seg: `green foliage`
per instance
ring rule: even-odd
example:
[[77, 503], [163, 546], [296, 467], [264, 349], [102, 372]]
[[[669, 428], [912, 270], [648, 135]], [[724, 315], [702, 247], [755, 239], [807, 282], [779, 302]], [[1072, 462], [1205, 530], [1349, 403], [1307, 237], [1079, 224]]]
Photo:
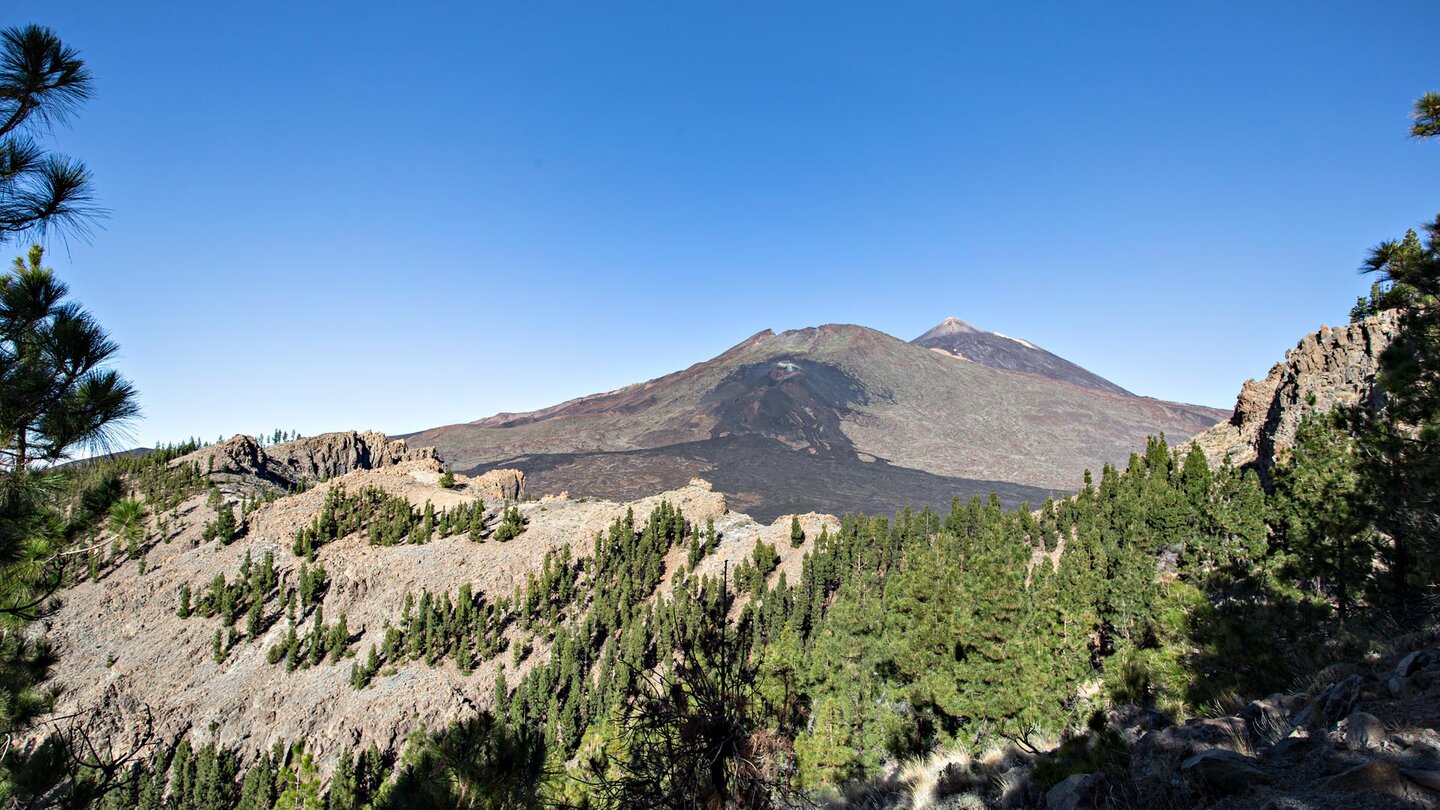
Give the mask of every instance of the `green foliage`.
[[805, 539], [805, 534], [801, 526], [797, 516], [792, 516], [790, 532], [791, 547], [798, 547], [802, 545]]
[[1298, 583], [1309, 583], [1335, 607], [1342, 621], [1362, 596], [1370, 580], [1375, 549], [1368, 540], [1366, 528], [1356, 509], [1360, 481], [1354, 442], [1344, 430], [1341, 421], [1333, 414], [1309, 414], [1298, 426], [1288, 462], [1276, 468], [1273, 474], [1274, 495], [1270, 503], [1275, 549], [1291, 567], [1290, 577]]
[[494, 604], [465, 583], [454, 598], [422, 590], [418, 598], [407, 593], [397, 627], [386, 623], [379, 649], [372, 647], [365, 664], [352, 667], [351, 684], [363, 689], [384, 666], [417, 660], [433, 666], [449, 659], [465, 675], [478, 663], [488, 661], [505, 652], [509, 644], [504, 634], [512, 626], [528, 632], [554, 631], [563, 626], [569, 608], [576, 598], [580, 566], [573, 561], [568, 544], [559, 554], [547, 553], [538, 577], [530, 572], [523, 586]]
[[707, 520], [705, 532], [693, 535], [687, 557], [687, 567], [693, 571], [701, 560], [718, 546], [720, 538], [714, 527], [713, 520]]
[[381, 787], [388, 769], [379, 749], [373, 743], [356, 757], [348, 750], [342, 753], [334, 775], [331, 780], [326, 798], [326, 810], [359, 810], [370, 807]]
[[[273, 552], [267, 551], [260, 564], [254, 564], [248, 549], [232, 581], [222, 573], [217, 575], [201, 590], [198, 599], [194, 598], [191, 586], [187, 584], [181, 586], [177, 614], [181, 619], [196, 615], [206, 618], [220, 616], [223, 627], [229, 627], [241, 613], [257, 617], [248, 634], [252, 639], [259, 634], [259, 618], [263, 613], [263, 604], [280, 590], [281, 580], [275, 565]], [[302, 572], [302, 583], [310, 577]]]
[[701, 612], [694, 636], [678, 650], [678, 661], [641, 676], [636, 688], [618, 705], [619, 751], [593, 751], [586, 766], [597, 786], [598, 805], [611, 808], [649, 807], [655, 808], [728, 807], [765, 808], [790, 805], [781, 798], [790, 792], [788, 766], [772, 760], [757, 742], [761, 724], [756, 712], [755, 673], [743, 648], [725, 629], [727, 620], [719, 609]]
[[108, 528], [116, 537], [125, 540], [129, 546], [135, 546], [144, 534], [147, 512], [143, 503], [135, 498], [126, 498], [113, 502], [107, 512]]
[[[1358, 439], [1356, 515], [1376, 533], [1373, 539], [1385, 574], [1374, 583], [1375, 598], [1386, 603], [1395, 619], [1408, 623], [1416, 621], [1420, 613], [1418, 595], [1432, 591], [1440, 578], [1440, 510], [1432, 494], [1440, 489], [1440, 313], [1435, 305], [1440, 292], [1440, 219], [1427, 223], [1423, 240], [1412, 230], [1401, 240], [1383, 243], [1373, 250], [1364, 267], [1390, 286], [1389, 304], [1401, 310], [1399, 332], [1382, 354], [1378, 382], [1387, 395], [1382, 407], [1349, 408], [1347, 428]], [[1433, 120], [1420, 118], [1416, 135], [1432, 137]], [[1421, 103], [1433, 106], [1434, 99], [1428, 95]]]
[[0, 155], [6, 167], [0, 178], [0, 243], [30, 233], [43, 235], [55, 230], [85, 233], [97, 212], [93, 207], [91, 175], [82, 162], [48, 152], [31, 136], [48, 134], [54, 124], [67, 122], [71, 113], [90, 97], [93, 77], [77, 50], [63, 43], [51, 29], [35, 25], [8, 28], [0, 33], [0, 58], [6, 68], [0, 72]]
[[779, 564], [778, 551], [774, 545], [757, 541], [749, 558], [741, 562], [734, 574], [735, 582], [738, 590], [758, 595], [762, 592], [769, 576]]
[[528, 520], [521, 515], [517, 507], [513, 505], [506, 505], [503, 509], [500, 523], [493, 532], [493, 539], [499, 542], [505, 542], [519, 536], [525, 529]]
[[214, 520], [206, 523], [203, 528], [202, 537], [204, 541], [218, 540], [222, 545], [228, 545], [237, 537], [237, 524], [233, 504], [226, 502], [219, 506]]
[[297, 743], [292, 749], [287, 763], [281, 768], [277, 777], [277, 784], [283, 787], [277, 792], [274, 804], [274, 810], [325, 810], [321, 780], [312, 756], [305, 750], [302, 743]]
[[482, 713], [473, 719], [452, 725], [441, 733], [421, 736], [414, 740], [398, 768], [395, 780], [382, 788], [374, 803], [377, 810], [390, 808], [504, 810], [545, 807], [538, 790], [545, 773], [546, 747], [543, 738], [529, 728], [512, 726], [490, 714]]
[[[291, 621], [285, 637], [267, 651], [266, 661], [271, 664], [277, 664], [283, 660], [288, 671], [319, 665], [327, 660], [332, 663], [336, 663], [351, 654], [350, 648], [352, 641], [346, 613], [342, 612], [334, 625], [326, 623], [322, 604], [317, 603], [309, 622], [309, 628], [302, 635], [298, 622]], [[352, 679], [356, 676], [352, 670]]]
[[456, 485], [456, 480], [453, 472], [447, 469], [441, 474], [438, 483], [440, 487], [446, 489], [454, 489]]
[[[55, 592], [70, 579], [67, 564], [89, 558], [95, 580], [100, 576], [96, 550], [83, 555], [64, 553], [79, 541], [92, 539], [123, 494], [117, 477], [82, 468], [70, 472], [52, 467], [81, 448], [103, 446], [119, 426], [139, 412], [131, 384], [106, 365], [119, 349], [85, 310], [67, 298], [69, 289], [42, 265], [43, 252], [37, 245], [0, 280], [0, 430], [6, 435], [0, 449], [0, 648], [0, 731], [8, 740], [30, 730], [49, 707], [54, 695], [41, 687], [56, 659], [46, 644], [29, 641], [28, 624], [52, 611]], [[51, 791], [67, 792], [81, 802], [105, 793], [114, 780], [80, 775], [80, 757], [63, 734], [56, 733], [28, 752], [9, 746], [0, 762], [0, 793], [10, 802], [27, 807]], [[52, 104], [45, 88], [15, 86], [19, 74], [54, 68], [29, 61], [0, 77], [0, 106], [11, 105], [10, 123], [0, 126], [0, 151], [18, 147], [14, 125], [39, 110], [22, 106], [22, 96], [37, 104]], [[0, 33], [0, 56], [16, 59], [17, 49], [36, 56], [73, 61], [74, 70], [84, 69], [48, 30], [32, 27]], [[127, 554], [139, 557], [140, 536], [133, 530], [144, 518], [128, 505], [117, 510], [117, 527], [127, 532]], [[23, 191], [26, 167], [13, 165], [0, 183], [13, 193]], [[34, 218], [16, 228], [16, 217], [0, 212], [0, 233], [16, 233], [42, 221]]]
[[1091, 716], [1084, 733], [1068, 734], [1057, 749], [1037, 759], [1032, 775], [1036, 786], [1043, 794], [1069, 776], [1077, 774], [1122, 772], [1129, 765], [1130, 751], [1119, 732], [1107, 726], [1104, 713], [1096, 712]]
[[1427, 92], [1416, 101], [1413, 108], [1413, 115], [1414, 123], [1411, 130], [1412, 136], [1418, 138], [1428, 138], [1440, 135], [1440, 93], [1432, 92]]
[[320, 511], [310, 524], [297, 532], [291, 547], [295, 554], [313, 561], [318, 550], [327, 544], [354, 533], [364, 531], [371, 545], [390, 546], [405, 543], [426, 543], [438, 532], [441, 537], [467, 533], [474, 537], [484, 528], [484, 503], [478, 500], [438, 511], [429, 502], [419, 511], [407, 500], [369, 485], [352, 495], [339, 483], [328, 489]]

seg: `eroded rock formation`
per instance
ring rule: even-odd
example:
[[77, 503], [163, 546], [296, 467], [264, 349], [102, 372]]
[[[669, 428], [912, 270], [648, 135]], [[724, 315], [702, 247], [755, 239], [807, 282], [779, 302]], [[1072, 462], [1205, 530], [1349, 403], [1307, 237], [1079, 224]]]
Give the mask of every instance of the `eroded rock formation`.
[[1242, 388], [1232, 418], [1193, 438], [1213, 464], [1219, 464], [1228, 456], [1234, 465], [1254, 467], [1265, 483], [1274, 464], [1285, 457], [1302, 417], [1311, 412], [1327, 412], [1339, 406], [1361, 403], [1374, 407], [1383, 403], [1383, 394], [1375, 384], [1380, 355], [1393, 339], [1398, 329], [1398, 313], [1387, 312], [1341, 327], [1325, 327], [1304, 337], [1263, 380], [1248, 380]]
[[431, 462], [439, 469], [439, 461], [432, 447], [411, 448], [402, 440], [393, 440], [378, 432], [344, 431], [303, 438], [267, 447], [261, 446], [252, 436], [238, 435], [227, 441], [201, 449], [175, 460], [173, 464], [194, 463], [220, 485], [267, 485], [288, 491], [304, 484], [311, 484], [359, 470], [379, 469], [406, 462]]

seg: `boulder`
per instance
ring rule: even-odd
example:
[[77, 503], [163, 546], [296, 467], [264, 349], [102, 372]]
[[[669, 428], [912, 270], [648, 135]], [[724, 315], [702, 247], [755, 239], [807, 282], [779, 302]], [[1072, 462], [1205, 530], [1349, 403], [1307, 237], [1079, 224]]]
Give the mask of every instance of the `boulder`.
[[1033, 799], [1035, 791], [1030, 765], [1017, 765], [999, 774], [995, 781], [995, 787], [998, 794], [995, 805], [1000, 810], [1019, 810], [1026, 807], [1033, 807], [1035, 803]]
[[1240, 711], [1239, 716], [1245, 720], [1250, 738], [1258, 741], [1267, 742], [1288, 736], [1294, 725], [1289, 721], [1290, 708], [1278, 695], [1254, 701]]
[[1170, 716], [1159, 711], [1130, 704], [1126, 704], [1107, 711], [1107, 725], [1118, 731], [1129, 745], [1133, 745], [1148, 732], [1153, 732], [1171, 725], [1174, 721]]
[[1187, 758], [1207, 749], [1244, 747], [1248, 742], [1248, 729], [1246, 721], [1239, 717], [1229, 716], [1218, 718], [1196, 719], [1179, 726], [1170, 727], [1146, 734], [1139, 742], [1137, 751], [1143, 754], [1156, 753], [1168, 753]]
[[1377, 407], [1384, 399], [1375, 381], [1380, 355], [1398, 331], [1399, 317], [1397, 312], [1385, 312], [1342, 327], [1322, 329], [1305, 337], [1286, 354], [1284, 361], [1275, 365], [1264, 380], [1251, 380], [1244, 384], [1231, 419], [1196, 436], [1187, 443], [1198, 445], [1215, 467], [1228, 456], [1235, 465], [1254, 468], [1264, 484], [1269, 484], [1271, 469], [1286, 457], [1301, 419], [1311, 412], [1327, 412], [1339, 406]]
[[482, 499], [489, 501], [515, 501], [520, 499], [524, 493], [525, 474], [521, 471], [514, 469], [496, 469], [490, 470], [471, 480], [470, 485]]
[[1106, 778], [1103, 773], [1091, 773], [1087, 774], [1073, 774], [1050, 789], [1046, 794], [1046, 810], [1081, 810], [1092, 807], [1091, 797], [1097, 788]]
[[1408, 685], [1408, 680], [1406, 677], [1397, 675], [1390, 678], [1387, 682], [1387, 688], [1392, 697], [1400, 697], [1404, 695]]
[[359, 470], [376, 469], [413, 461], [427, 461], [439, 467], [434, 448], [410, 449], [403, 440], [392, 440], [381, 433], [346, 431], [303, 438], [263, 448], [253, 437], [238, 435], [227, 441], [200, 449], [170, 462], [170, 467], [191, 463], [222, 487], [245, 489], [259, 487], [285, 492]]
[[1271, 782], [1271, 777], [1254, 758], [1232, 751], [1220, 749], [1214, 749], [1197, 754], [1181, 763], [1181, 771], [1214, 793], [1226, 795], [1244, 792], [1254, 785]]
[[1358, 701], [1367, 681], [1361, 675], [1353, 675], [1343, 680], [1332, 684], [1320, 691], [1309, 704], [1295, 719], [1295, 725], [1310, 727], [1327, 728], [1350, 713]]
[[1435, 654], [1430, 651], [1414, 651], [1404, 657], [1396, 667], [1396, 676], [1405, 678], [1424, 668], [1435, 660]]
[[1264, 757], [1268, 760], [1280, 762], [1303, 758], [1314, 752], [1321, 746], [1321, 742], [1318, 738], [1305, 736], [1291, 736], [1279, 741], [1264, 752]]
[[1425, 758], [1440, 763], [1440, 734], [1430, 728], [1412, 728], [1397, 730], [1389, 735], [1389, 742], [1396, 747], [1406, 750], [1408, 755]]
[[1381, 747], [1385, 742], [1387, 734], [1384, 724], [1375, 716], [1365, 712], [1355, 711], [1347, 718], [1345, 736], [1346, 747], [1353, 751], [1365, 751]]
[[1357, 793], [1376, 796], [1387, 796], [1398, 799], [1413, 801], [1423, 801], [1427, 798], [1424, 790], [1416, 782], [1406, 779], [1397, 763], [1388, 759], [1377, 759], [1347, 770], [1326, 780], [1324, 787], [1331, 791]]
[[1418, 785], [1432, 791], [1440, 792], [1440, 771], [1430, 770], [1402, 769], [1401, 772], [1405, 778]]

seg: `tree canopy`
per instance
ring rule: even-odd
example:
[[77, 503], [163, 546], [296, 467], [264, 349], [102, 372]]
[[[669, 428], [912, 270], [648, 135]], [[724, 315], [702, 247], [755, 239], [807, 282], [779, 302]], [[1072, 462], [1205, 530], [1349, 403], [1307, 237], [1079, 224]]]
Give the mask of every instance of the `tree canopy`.
[[99, 212], [94, 204], [91, 173], [81, 161], [47, 151], [34, 137], [64, 123], [92, 95], [93, 77], [76, 49], [65, 44], [51, 29], [36, 25], [9, 28], [0, 33], [0, 243], [34, 233], [45, 234], [57, 228], [83, 234]]

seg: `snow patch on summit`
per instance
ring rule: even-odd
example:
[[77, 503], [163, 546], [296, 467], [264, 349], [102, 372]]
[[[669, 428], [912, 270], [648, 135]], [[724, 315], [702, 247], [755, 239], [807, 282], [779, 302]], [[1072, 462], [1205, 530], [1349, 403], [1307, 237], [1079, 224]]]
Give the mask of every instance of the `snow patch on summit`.
[[1033, 344], [1023, 339], [1013, 337], [996, 332], [991, 332], [993, 335], [1013, 341], [1031, 349], [1038, 350], [1040, 349]]

